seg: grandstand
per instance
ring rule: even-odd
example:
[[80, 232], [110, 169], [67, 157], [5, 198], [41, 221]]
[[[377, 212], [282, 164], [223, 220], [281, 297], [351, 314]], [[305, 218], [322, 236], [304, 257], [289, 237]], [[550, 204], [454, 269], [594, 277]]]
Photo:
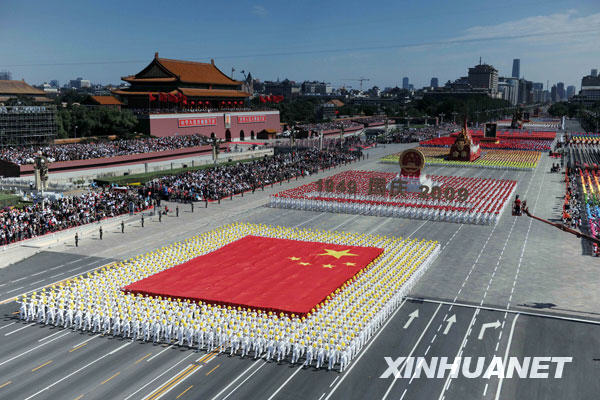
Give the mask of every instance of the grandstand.
[[56, 108], [53, 106], [0, 106], [0, 148], [18, 145], [28, 145], [49, 143], [53, 140], [57, 133], [56, 120]]

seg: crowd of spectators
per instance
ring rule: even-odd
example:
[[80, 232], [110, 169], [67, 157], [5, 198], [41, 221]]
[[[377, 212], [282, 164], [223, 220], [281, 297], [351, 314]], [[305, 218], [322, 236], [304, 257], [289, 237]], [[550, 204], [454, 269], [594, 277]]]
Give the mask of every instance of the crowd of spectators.
[[121, 191], [108, 189], [90, 191], [81, 195], [51, 200], [47, 199], [42, 202], [21, 208], [7, 208], [0, 211], [0, 245], [4, 245], [18, 241], [98, 221], [133, 211], [138, 211], [150, 207], [150, 199], [142, 197], [131, 191]]
[[299, 124], [296, 128], [307, 131], [311, 131], [315, 133], [335, 131], [339, 131], [343, 128], [345, 130], [353, 130], [362, 129], [364, 125], [348, 120], [344, 120], [340, 121], [334, 121], [319, 123]]
[[567, 226], [576, 229], [581, 225], [581, 210], [582, 206], [577, 185], [577, 176], [573, 169], [566, 176], [566, 190], [563, 203], [562, 222]]
[[[177, 175], [158, 178], [135, 190], [116, 188], [94, 189], [80, 195], [55, 199], [46, 199], [35, 204], [21, 208], [7, 208], [0, 210], [0, 246], [41, 235], [66, 229], [131, 212], [135, 212], [160, 204], [161, 199], [183, 202], [207, 200], [217, 200], [246, 191], [259, 189], [274, 183], [316, 173], [319, 170], [350, 162], [358, 159], [362, 154], [359, 147], [349, 152], [348, 147], [342, 148], [319, 150], [314, 148], [297, 150], [278, 154], [274, 156], [232, 165], [221, 165], [205, 169], [190, 171]], [[358, 139], [347, 140], [345, 145], [354, 145], [359, 143]]]
[[112, 141], [88, 143], [79, 143], [50, 145], [7, 147], [0, 149], [0, 159], [12, 162], [20, 165], [33, 164], [35, 155], [40, 151], [52, 162], [112, 157], [117, 156], [153, 152], [205, 145], [209, 143], [209, 138], [201, 135], [185, 135], [155, 138], [123, 139]]
[[340, 149], [323, 150], [313, 149], [304, 149], [299, 151], [284, 153], [254, 161], [187, 172], [179, 175], [167, 176], [156, 179], [140, 190], [153, 196], [159, 196], [164, 200], [185, 202], [207, 200], [217, 200], [247, 191], [255, 190], [274, 183], [316, 173], [318, 170], [353, 161], [357, 159], [361, 154], [360, 150], [352, 152]]
[[367, 124], [367, 126], [377, 126], [384, 125], [386, 121], [386, 118], [382, 116], [374, 116], [370, 117], [364, 117], [353, 119], [353, 122], [364, 124]]
[[428, 126], [417, 128], [404, 127], [398, 129], [390, 135], [389, 135], [392, 142], [397, 143], [408, 143], [419, 142], [441, 137], [442, 136], [446, 136], [460, 129], [457, 124], [447, 123], [436, 126]]

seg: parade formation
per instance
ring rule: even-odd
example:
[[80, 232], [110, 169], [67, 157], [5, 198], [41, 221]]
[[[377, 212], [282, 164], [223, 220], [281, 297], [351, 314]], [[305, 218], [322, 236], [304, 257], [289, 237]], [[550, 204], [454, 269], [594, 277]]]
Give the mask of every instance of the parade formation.
[[[329, 231], [291, 229], [286, 227], [235, 223], [121, 262], [116, 262], [79, 277], [64, 281], [20, 298], [20, 319], [80, 331], [98, 333], [136, 340], [171, 344], [209, 352], [216, 351], [244, 357], [249, 356], [280, 362], [285, 359], [292, 363], [343, 371], [369, 339], [373, 336], [436, 257], [440, 246], [432, 241]], [[383, 253], [319, 302], [305, 315], [278, 313], [246, 305], [228, 306], [192, 301], [188, 299], [130, 294], [124, 287], [204, 254], [209, 253], [248, 235], [313, 242], [382, 248]]]
[[431, 187], [427, 186], [416, 192], [401, 191], [400, 186], [392, 183], [399, 174], [367, 171], [347, 171], [334, 175], [324, 186], [315, 182], [272, 195], [270, 201], [272, 207], [319, 211], [406, 218], [489, 225], [497, 223], [500, 216], [514, 192], [516, 181], [500, 179], [471, 178], [446, 176], [427, 176], [432, 182]]

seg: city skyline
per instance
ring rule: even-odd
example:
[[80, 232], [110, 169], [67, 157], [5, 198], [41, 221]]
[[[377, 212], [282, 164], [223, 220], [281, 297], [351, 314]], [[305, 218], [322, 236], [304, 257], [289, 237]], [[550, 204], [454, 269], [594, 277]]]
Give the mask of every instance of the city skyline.
[[[535, 82], [564, 82], [579, 89], [581, 77], [600, 65], [597, 55], [600, 45], [588, 37], [600, 31], [600, 6], [592, 1], [579, 1], [575, 8], [573, 3], [562, 1], [513, 3], [521, 12], [510, 14], [499, 12], [511, 8], [511, 1], [501, 6], [480, 7], [473, 0], [456, 7], [439, 2], [435, 12], [430, 12], [431, 5], [400, 5], [386, 2], [387, 15], [401, 9], [402, 17], [382, 18], [380, 10], [360, 10], [357, 5], [345, 3], [342, 11], [336, 1], [317, 12], [308, 5], [286, 5], [270, 2], [255, 4], [236, 1], [234, 5], [245, 19], [228, 21], [224, 18], [208, 18], [224, 12], [223, 6], [213, 4], [201, 10], [194, 5], [181, 6], [189, 12], [167, 10], [155, 11], [145, 3], [135, 1], [125, 4], [109, 1], [90, 6], [69, 2], [54, 6], [39, 2], [39, 12], [32, 16], [30, 6], [9, 1], [0, 20], [0, 34], [15, 39], [0, 43], [1, 69], [10, 71], [14, 79], [40, 84], [55, 79], [65, 83], [80, 76], [100, 84], [121, 84], [120, 77], [134, 72], [145, 66], [154, 52], [159, 51], [162, 57], [209, 62], [212, 57], [223, 72], [230, 75], [232, 66], [236, 70], [234, 77], [241, 80], [243, 70], [264, 81], [288, 78], [296, 81], [315, 80], [330, 82], [335, 86], [358, 86], [339, 78], [370, 78], [369, 87], [402, 87], [402, 77], [407, 77], [416, 88], [428, 86], [432, 77], [438, 77], [440, 85], [466, 75], [468, 68], [478, 64], [479, 58], [498, 69], [500, 76], [511, 76], [513, 58], [521, 59], [520, 76]], [[22, 25], [25, 18], [53, 25], [41, 35]], [[93, 15], [110, 16], [110, 28]], [[130, 19], [131, 13], [142, 13], [144, 18]], [[379, 33], [366, 32], [373, 26], [378, 26]], [[65, 23], [65, 15], [77, 14]], [[439, 22], [452, 20], [451, 27]], [[347, 29], [358, 25], [364, 29]], [[117, 8], [120, 15], [112, 15]], [[345, 36], [338, 35], [341, 28]]]

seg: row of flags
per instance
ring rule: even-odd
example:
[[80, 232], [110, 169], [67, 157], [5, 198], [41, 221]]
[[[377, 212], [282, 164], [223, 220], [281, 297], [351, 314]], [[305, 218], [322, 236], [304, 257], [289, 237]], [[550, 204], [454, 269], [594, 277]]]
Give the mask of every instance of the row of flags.
[[156, 101], [168, 103], [183, 104], [188, 104], [187, 97], [181, 93], [174, 94], [166, 93], [157, 93], [157, 95], [153, 95], [152, 93], [149, 93], [149, 101]]
[[[188, 102], [188, 97], [181, 93], [172, 94], [168, 93], [158, 93], [155, 95], [149, 92], [149, 101], [151, 102], [158, 101], [162, 103], [170, 103], [188, 105], [188, 103], [192, 105], [210, 105], [210, 101], [192, 101]], [[242, 105], [245, 103], [241, 101], [221, 101], [221, 105]]]
[[279, 103], [284, 100], [284, 96], [282, 95], [271, 95], [267, 96], [259, 96], [259, 99], [261, 103]]

